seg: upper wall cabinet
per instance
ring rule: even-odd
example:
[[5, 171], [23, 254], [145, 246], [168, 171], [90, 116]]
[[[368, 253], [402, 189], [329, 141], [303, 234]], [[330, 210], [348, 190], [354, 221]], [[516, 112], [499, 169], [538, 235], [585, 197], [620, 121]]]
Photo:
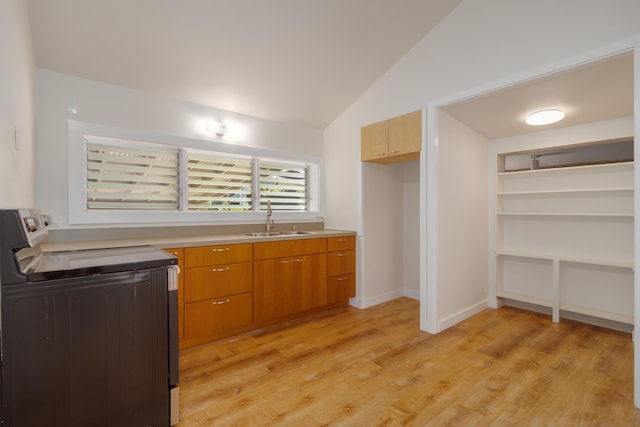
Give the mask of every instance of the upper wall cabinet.
[[422, 112], [420, 110], [387, 120], [369, 125], [361, 128], [361, 161], [387, 164], [419, 159], [422, 142]]

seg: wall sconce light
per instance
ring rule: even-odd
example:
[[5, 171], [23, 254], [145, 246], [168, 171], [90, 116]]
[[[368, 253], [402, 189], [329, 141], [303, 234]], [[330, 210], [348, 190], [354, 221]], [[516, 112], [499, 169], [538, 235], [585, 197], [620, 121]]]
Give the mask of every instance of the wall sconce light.
[[216, 121], [208, 121], [206, 127], [206, 132], [211, 135], [223, 136], [227, 133], [227, 129], [226, 125], [222, 122]]

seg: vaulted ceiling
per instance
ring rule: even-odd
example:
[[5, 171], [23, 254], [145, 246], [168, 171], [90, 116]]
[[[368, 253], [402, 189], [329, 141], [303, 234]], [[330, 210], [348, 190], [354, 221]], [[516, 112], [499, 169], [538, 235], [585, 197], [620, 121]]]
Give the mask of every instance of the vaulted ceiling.
[[149, 92], [175, 99], [278, 121], [323, 129], [457, 6], [461, 0], [57, 0], [27, 0], [28, 4], [37, 66], [45, 69]]

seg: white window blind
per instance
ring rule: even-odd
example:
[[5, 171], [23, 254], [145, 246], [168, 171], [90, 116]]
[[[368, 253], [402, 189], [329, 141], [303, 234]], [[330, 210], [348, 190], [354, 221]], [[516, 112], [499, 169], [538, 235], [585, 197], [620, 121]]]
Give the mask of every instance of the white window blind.
[[188, 153], [188, 210], [210, 210], [241, 211], [252, 210], [252, 160], [248, 158], [236, 158], [202, 154]]
[[267, 201], [271, 200], [271, 206], [273, 210], [299, 211], [304, 211], [308, 210], [308, 169], [306, 165], [294, 164], [262, 160], [260, 162], [260, 206], [262, 210], [266, 209]]
[[87, 154], [87, 209], [114, 209], [175, 210], [179, 209], [179, 192], [178, 185], [179, 167], [177, 150], [164, 150], [140, 147], [136, 148], [125, 145], [116, 145], [106, 144], [86, 138]]

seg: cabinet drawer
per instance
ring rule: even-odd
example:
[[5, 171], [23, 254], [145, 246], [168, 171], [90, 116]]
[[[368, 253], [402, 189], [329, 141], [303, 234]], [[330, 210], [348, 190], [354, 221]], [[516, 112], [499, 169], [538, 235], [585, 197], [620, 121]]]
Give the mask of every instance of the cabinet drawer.
[[230, 245], [223, 245], [196, 247], [185, 248], [185, 267], [198, 267], [247, 261], [251, 261], [252, 257], [252, 244], [234, 244]]
[[327, 238], [312, 238], [306, 239], [287, 240], [268, 242], [260, 242], [254, 244], [254, 256], [256, 260], [261, 259], [265, 259], [286, 257], [325, 252], [327, 247]]
[[355, 236], [340, 236], [338, 237], [331, 237], [327, 239], [327, 251], [336, 251], [355, 250]]
[[237, 295], [222, 298], [189, 303], [185, 305], [185, 339], [200, 339], [214, 337], [231, 330], [249, 325], [252, 321], [252, 293], [245, 293]]
[[241, 263], [192, 268], [186, 269], [185, 274], [186, 283], [185, 288], [185, 301], [189, 302], [248, 292], [252, 290], [252, 262]]
[[327, 303], [331, 304], [337, 302], [342, 301], [355, 296], [355, 274], [352, 273], [328, 278], [327, 287]]
[[355, 273], [355, 251], [351, 250], [346, 251], [332, 252], [327, 253], [328, 271], [328, 277], [344, 274], [351, 273]]

